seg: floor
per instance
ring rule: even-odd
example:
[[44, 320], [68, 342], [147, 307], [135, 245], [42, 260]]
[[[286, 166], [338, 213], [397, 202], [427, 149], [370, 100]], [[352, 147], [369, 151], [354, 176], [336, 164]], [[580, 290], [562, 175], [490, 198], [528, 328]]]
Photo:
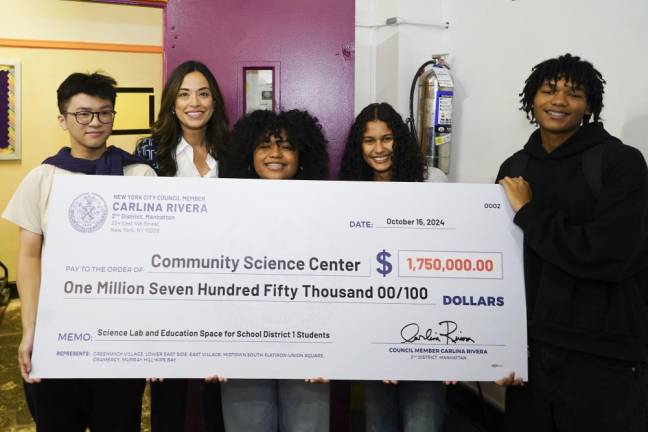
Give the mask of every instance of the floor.
[[0, 358], [0, 430], [10, 432], [19, 431], [24, 432], [36, 430], [32, 425], [30, 416], [23, 397], [22, 386], [16, 360], [16, 347], [21, 335], [20, 330], [19, 303], [13, 300], [7, 307], [0, 310]]
[[[34, 432], [35, 428], [25, 402], [23, 395], [22, 383], [18, 369], [16, 357], [17, 346], [21, 338], [20, 311], [20, 304], [18, 300], [13, 300], [5, 307], [0, 307], [0, 432]], [[480, 409], [476, 409], [474, 403], [470, 404], [467, 400], [466, 392], [457, 386], [448, 389], [448, 405], [446, 419], [445, 432], [493, 432], [498, 429], [494, 427], [487, 428], [483, 426], [485, 415], [479, 413]], [[145, 392], [142, 423], [142, 432], [150, 432], [149, 415], [149, 403], [148, 392]], [[361, 410], [351, 412], [352, 431], [362, 431], [363, 417]], [[497, 422], [488, 421], [488, 423], [497, 424]]]
[[[36, 429], [26, 405], [23, 392], [22, 383], [16, 359], [16, 352], [21, 336], [20, 311], [20, 302], [12, 299], [6, 307], [0, 307], [0, 432], [35, 432]], [[149, 401], [147, 394], [144, 401], [142, 424], [142, 432], [150, 432], [148, 412]]]

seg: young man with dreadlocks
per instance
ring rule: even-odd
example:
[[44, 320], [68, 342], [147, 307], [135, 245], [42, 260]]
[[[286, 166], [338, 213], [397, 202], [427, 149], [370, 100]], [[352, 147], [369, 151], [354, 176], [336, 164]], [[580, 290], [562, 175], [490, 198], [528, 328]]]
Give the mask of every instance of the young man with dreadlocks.
[[[648, 341], [648, 181], [646, 164], [640, 152], [610, 135], [600, 122], [604, 80], [591, 63], [567, 54], [534, 66], [521, 94], [521, 109], [537, 127], [523, 148], [503, 163], [497, 176], [515, 213], [514, 222], [524, 231], [524, 260], [529, 342], [529, 381], [526, 386], [508, 386], [506, 398], [506, 426], [509, 431], [647, 431], [646, 408]], [[498, 382], [504, 385], [521, 384], [521, 380], [513, 373]]]

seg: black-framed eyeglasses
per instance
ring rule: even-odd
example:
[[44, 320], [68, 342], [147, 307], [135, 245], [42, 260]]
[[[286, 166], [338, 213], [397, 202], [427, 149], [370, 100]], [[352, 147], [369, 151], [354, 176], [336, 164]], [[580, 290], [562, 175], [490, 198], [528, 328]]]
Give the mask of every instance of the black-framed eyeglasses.
[[113, 123], [116, 112], [117, 111], [111, 110], [96, 111], [98, 112], [88, 111], [68, 112], [64, 112], [61, 114], [69, 115], [73, 115], [78, 123], [82, 125], [86, 125], [90, 124], [93, 120], [96, 115], [100, 123], [104, 124], [108, 124]]

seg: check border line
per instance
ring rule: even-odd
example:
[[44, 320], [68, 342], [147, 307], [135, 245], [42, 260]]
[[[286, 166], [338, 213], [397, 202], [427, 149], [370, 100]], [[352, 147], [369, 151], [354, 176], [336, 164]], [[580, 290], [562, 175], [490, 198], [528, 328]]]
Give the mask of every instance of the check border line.
[[76, 297], [64, 297], [63, 300], [78, 300], [101, 301], [121, 300], [132, 301], [167, 301], [212, 302], [251, 302], [274, 303], [299, 303], [322, 304], [364, 304], [387, 305], [425, 306], [437, 306], [437, 303], [405, 303], [393, 302], [389, 303], [385, 302], [354, 302], [332, 301], [314, 301], [292, 300], [261, 300], [225, 299], [178, 299], [174, 298], [170, 299], [166, 298], [141, 298], [119, 297], [104, 298]]
[[455, 227], [442, 228], [432, 227], [412, 227], [390, 226], [377, 226], [374, 228], [381, 229], [396, 229], [417, 230], [446, 230], [453, 231], [458, 229]]
[[158, 271], [148, 271], [147, 274], [198, 274], [229, 275], [236, 276], [240, 275], [251, 276], [289, 276], [293, 277], [297, 276], [304, 277], [339, 277], [370, 278], [372, 275], [355, 275], [339, 274], [333, 275], [315, 274], [301, 273], [297, 274], [281, 273], [251, 273], [229, 272], [180, 272]]
[[94, 341], [101, 342], [170, 342], [193, 343], [270, 343], [293, 344], [333, 344], [333, 342], [308, 342], [286, 341], [258, 341], [254, 340], [250, 341], [236, 341], [214, 340], [189, 340], [167, 339], [93, 339]]
[[390, 345], [409, 346], [413, 347], [420, 346], [430, 346], [453, 347], [464, 346], [469, 347], [492, 346], [497, 347], [506, 347], [506, 344], [441, 344], [425, 343], [427, 344], [419, 343], [414, 344], [400, 341], [402, 342], [370, 342], [370, 344], [375, 345]]

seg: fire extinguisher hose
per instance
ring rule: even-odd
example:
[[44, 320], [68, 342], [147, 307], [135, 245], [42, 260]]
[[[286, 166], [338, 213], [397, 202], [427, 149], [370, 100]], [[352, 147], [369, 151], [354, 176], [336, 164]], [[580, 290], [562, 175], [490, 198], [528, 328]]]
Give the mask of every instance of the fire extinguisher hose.
[[409, 127], [412, 138], [416, 141], [418, 141], [418, 135], [416, 129], [413, 108], [414, 102], [413, 104], [414, 94], [415, 90], [417, 81], [423, 73], [426, 67], [431, 64], [438, 64], [438, 59], [434, 59], [425, 62], [420, 66], [415, 74], [411, 84], [409, 99], [409, 117], [406, 121]]

